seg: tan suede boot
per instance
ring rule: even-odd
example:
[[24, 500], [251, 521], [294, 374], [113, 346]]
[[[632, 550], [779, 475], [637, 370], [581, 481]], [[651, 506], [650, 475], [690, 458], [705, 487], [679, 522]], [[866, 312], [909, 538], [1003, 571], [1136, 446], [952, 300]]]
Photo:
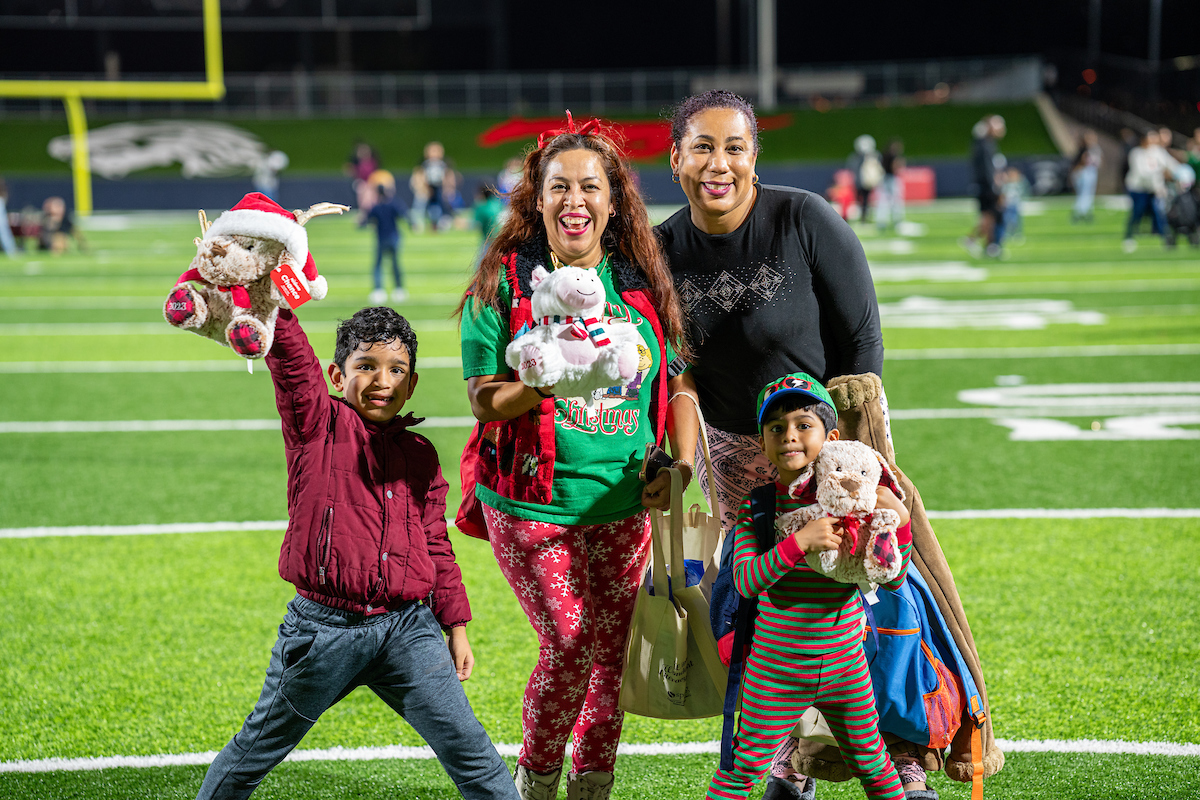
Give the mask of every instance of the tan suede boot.
[[561, 768], [546, 774], [537, 773], [518, 764], [514, 780], [517, 791], [522, 800], [557, 800], [557, 793], [562, 774]]
[[569, 773], [568, 780], [567, 794], [568, 800], [609, 800], [614, 783], [614, 777], [612, 773], [597, 771], [589, 771], [581, 774]]

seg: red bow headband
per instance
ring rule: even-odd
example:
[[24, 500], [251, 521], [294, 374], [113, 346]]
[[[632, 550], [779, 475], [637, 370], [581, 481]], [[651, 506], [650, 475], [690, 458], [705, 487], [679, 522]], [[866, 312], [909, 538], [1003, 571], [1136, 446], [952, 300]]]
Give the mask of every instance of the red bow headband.
[[542, 149], [548, 141], [562, 134], [574, 134], [585, 135], [602, 133], [600, 120], [594, 118], [583, 123], [577, 127], [568, 108], [566, 111], [567, 123], [565, 128], [547, 130], [538, 135], [537, 142], [538, 149]]

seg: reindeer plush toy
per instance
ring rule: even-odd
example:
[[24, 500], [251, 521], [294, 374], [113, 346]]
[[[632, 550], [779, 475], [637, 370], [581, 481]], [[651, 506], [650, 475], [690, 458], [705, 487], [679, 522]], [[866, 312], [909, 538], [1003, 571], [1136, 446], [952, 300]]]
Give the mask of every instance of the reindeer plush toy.
[[349, 207], [325, 202], [291, 214], [261, 193], [252, 193], [210, 225], [202, 209], [199, 213], [202, 235], [194, 240], [198, 250], [188, 270], [182, 274], [164, 303], [164, 316], [171, 325], [194, 332], [229, 347], [248, 360], [263, 358], [272, 344], [278, 309], [282, 305], [293, 309], [310, 299], [322, 300], [328, 292], [326, 279], [319, 275], [309, 250], [304, 226], [312, 217], [345, 212]]

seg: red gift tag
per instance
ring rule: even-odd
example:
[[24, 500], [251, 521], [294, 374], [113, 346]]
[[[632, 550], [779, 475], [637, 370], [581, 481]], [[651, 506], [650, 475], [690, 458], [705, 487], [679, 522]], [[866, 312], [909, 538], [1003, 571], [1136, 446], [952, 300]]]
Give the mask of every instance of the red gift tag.
[[274, 269], [270, 274], [273, 281], [285, 298], [290, 308], [294, 310], [312, 298], [305, 284], [296, 274], [294, 268], [290, 263], [284, 262]]

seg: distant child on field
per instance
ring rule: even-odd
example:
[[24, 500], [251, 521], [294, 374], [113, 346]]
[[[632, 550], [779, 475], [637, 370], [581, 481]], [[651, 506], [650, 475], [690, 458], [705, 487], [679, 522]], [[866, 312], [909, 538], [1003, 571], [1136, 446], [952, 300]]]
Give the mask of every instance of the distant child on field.
[[473, 209], [474, 219], [482, 234], [482, 251], [486, 251], [492, 240], [501, 227], [501, 218], [505, 207], [494, 189], [482, 184], [477, 191], [477, 199]]
[[403, 302], [407, 297], [399, 265], [399, 251], [401, 243], [399, 220], [406, 218], [408, 211], [407, 206], [385, 185], [380, 184], [377, 191], [377, 200], [366, 213], [360, 216], [359, 227], [364, 227], [370, 223], [375, 223], [377, 244], [373, 270], [373, 289], [367, 301], [378, 306], [386, 301], [387, 295], [383, 287], [382, 262], [385, 254], [390, 257], [393, 285], [392, 302]]
[[472, 615], [445, 526], [447, 487], [432, 443], [410, 429], [418, 422], [411, 414], [397, 418], [417, 384], [417, 340], [408, 322], [391, 308], [365, 308], [338, 326], [333, 363], [327, 368], [334, 387], [345, 398], [329, 396], [321, 364], [293, 312], [280, 310], [273, 344], [266, 358], [275, 388], [287, 458], [289, 523], [278, 564], [281, 576], [297, 587], [272, 650], [261, 697], [239, 731], [215, 758], [200, 789], [198, 798], [246, 798], [301, 740], [322, 714], [357, 686], [367, 685], [422, 735], [465, 798], [518, 798], [511, 775], [471, 708], [460, 684], [471, 676], [474, 660], [465, 627]]
[[1003, 243], [1011, 240], [1016, 245], [1024, 242], [1022, 207], [1024, 200], [1028, 197], [1030, 189], [1029, 182], [1017, 167], [1009, 167], [1001, 173], [1001, 219], [1000, 228], [997, 232], [997, 240]]
[[[741, 711], [733, 743], [733, 770], [717, 769], [708, 788], [708, 798], [744, 799], [771, 766], [771, 760], [810, 706], [821, 710], [848, 765], [872, 800], [904, 800], [905, 794], [878, 729], [878, 715], [862, 643], [864, 616], [857, 586], [834, 581], [806, 565], [805, 554], [837, 549], [843, 532], [837, 519], [815, 519], [760, 556], [749, 494], [741, 502], [733, 532], [733, 578], [739, 595], [758, 598], [758, 615], [742, 680]], [[816, 503], [813, 466], [825, 443], [838, 439], [836, 410], [826, 388], [803, 372], [776, 379], [759, 393], [758, 414], [762, 451], [780, 472], [775, 488], [775, 516]], [[909, 565], [911, 538], [908, 512], [892, 491], [882, 485], [875, 487], [878, 505], [898, 512], [902, 525], [898, 534], [903, 563], [899, 577], [885, 586], [892, 589], [902, 584]], [[788, 792], [800, 797], [799, 786]]]

